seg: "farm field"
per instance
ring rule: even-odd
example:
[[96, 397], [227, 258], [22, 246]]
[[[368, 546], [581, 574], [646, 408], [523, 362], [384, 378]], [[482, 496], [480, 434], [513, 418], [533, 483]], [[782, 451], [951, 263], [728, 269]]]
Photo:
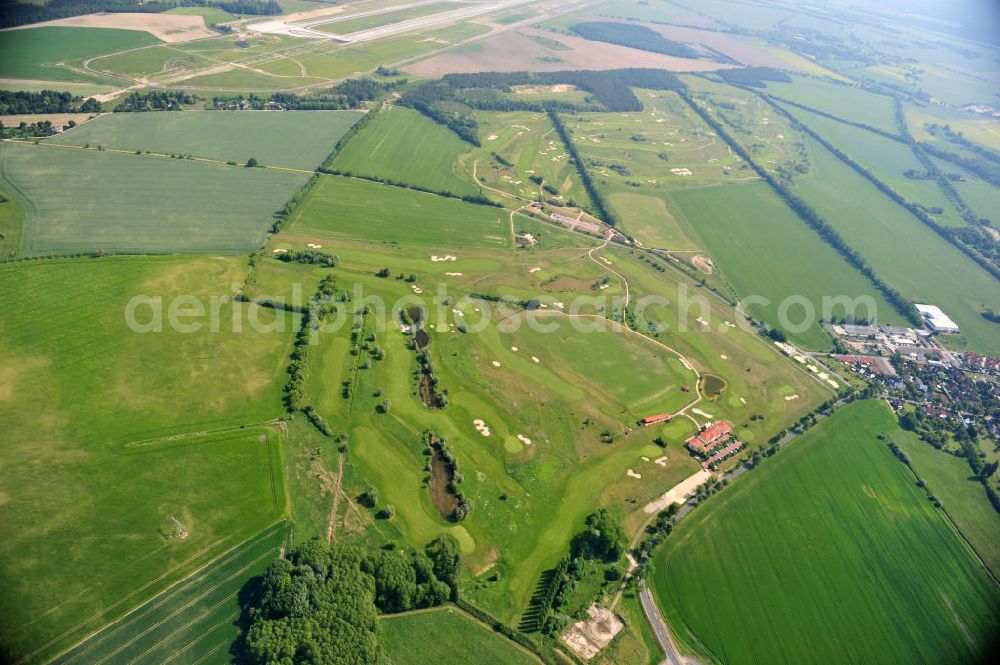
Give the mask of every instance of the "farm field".
[[50, 138], [46, 142], [81, 146], [86, 145], [184, 155], [244, 163], [253, 156], [263, 165], [312, 170], [321, 164], [338, 140], [362, 115], [355, 111], [290, 111], [280, 112], [246, 111], [240, 112], [207, 111], [171, 113], [119, 113], [105, 114], [66, 133]]
[[5, 55], [0, 66], [0, 77], [61, 81], [106, 82], [101, 76], [88, 73], [79, 68], [79, 62], [87, 58], [132, 48], [136, 48], [161, 43], [158, 39], [146, 32], [129, 30], [49, 26], [0, 32], [0, 49]]
[[[419, 612], [396, 616], [386, 616], [381, 619], [381, 641], [391, 665], [430, 665], [445, 662], [461, 665], [468, 663], [503, 663], [507, 665], [523, 665], [536, 664], [540, 662], [536, 657], [525, 652], [522, 648], [458, 610], [448, 607], [425, 612]], [[423, 647], [415, 652], [413, 646], [420, 643]]]
[[384, 179], [420, 187], [439, 192], [448, 192], [458, 195], [477, 194], [478, 188], [470, 181], [456, 175], [459, 157], [474, 147], [459, 138], [455, 133], [414, 110], [405, 107], [387, 106], [378, 112], [378, 116], [358, 132], [335, 157], [330, 167], [341, 172]]
[[[1000, 309], [1000, 294], [992, 277], [945, 240], [883, 194], [818, 144], [809, 140], [812, 172], [796, 181], [793, 189], [808, 202], [842, 234], [847, 242], [867, 258], [878, 275], [915, 302], [937, 304], [958, 324], [970, 350], [1000, 353], [1000, 341], [991, 324], [978, 314], [985, 308]], [[852, 191], [852, 197], [843, 197], [844, 191]], [[897, 250], [888, 253], [889, 246]]]
[[995, 575], [1000, 571], [1000, 516], [990, 503], [981, 483], [972, 477], [967, 461], [934, 448], [911, 433], [901, 432], [893, 439], [909, 457], [917, 474], [925, 481], [930, 489], [942, 502], [947, 512], [963, 535]]
[[95, 251], [161, 253], [203, 251], [244, 252], [260, 245], [273, 221], [273, 215], [306, 182], [308, 174], [249, 168], [162, 157], [34, 145], [5, 143], [0, 149], [2, 168], [0, 175], [25, 207], [26, 215], [21, 252], [27, 256], [90, 253]]
[[[860, 88], [848, 85], [838, 85], [830, 82], [796, 76], [789, 82], [767, 82], [766, 94], [777, 96], [854, 122], [870, 125], [893, 134], [897, 134], [892, 97], [866, 91]], [[792, 108], [793, 113], [800, 109]]]
[[242, 610], [238, 598], [239, 590], [249, 578], [261, 574], [270, 562], [277, 557], [288, 536], [286, 522], [279, 522], [225, 553], [194, 573], [137, 608], [122, 619], [110, 625], [53, 661], [59, 665], [71, 665], [75, 663], [130, 663], [137, 659], [149, 662], [162, 662], [179, 659], [183, 662], [222, 662], [228, 659], [231, 646], [239, 632], [236, 625]]
[[969, 662], [985, 649], [997, 629], [997, 590], [950, 525], [915, 485], [909, 472], [875, 436], [885, 431], [892, 440], [900, 432], [885, 405], [872, 401], [847, 406], [708, 503], [676, 528], [656, 560], [653, 581], [661, 605], [680, 640], [698, 653], [732, 663], [816, 660], [834, 652], [851, 662], [908, 663], [926, 659]]
[[498, 208], [471, 204], [434, 195], [352, 178], [328, 176], [322, 177], [290, 219], [287, 229], [288, 233], [324, 238], [362, 239], [373, 242], [428, 246], [432, 248], [476, 247], [507, 248], [511, 242], [507, 212]]
[[[229, 296], [232, 283], [241, 281], [245, 263], [235, 258], [104, 257], [0, 265], [0, 295], [10, 306], [0, 328], [0, 373], [7, 388], [0, 403], [0, 425], [5, 431], [6, 468], [1, 483], [0, 527], [6, 535], [2, 567], [4, 648], [25, 654], [53, 655], [210, 559], [277, 520], [285, 512], [278, 430], [262, 424], [282, 414], [279, 384], [294, 325], [289, 316], [241, 304], [240, 320], [283, 325], [285, 330], [232, 332], [236, 314], [231, 303], [219, 307], [219, 332], [212, 333], [205, 318], [203, 330], [184, 334], [169, 327], [164, 311], [164, 332], [134, 333], [122, 314], [133, 296], [161, 297], [166, 303], [179, 294], [199, 299], [207, 309], [209, 296]], [[171, 514], [186, 526], [188, 538], [172, 538]], [[136, 309], [136, 321], [147, 322], [153, 317], [146, 306]]]
[[[814, 309], [815, 322], [803, 332], [788, 331], [791, 339], [809, 348], [829, 349], [832, 342], [818, 320], [829, 320], [834, 316], [841, 318], [847, 313], [842, 306], [824, 315], [823, 300], [845, 295], [853, 301], [861, 296], [870, 297], [875, 308], [873, 314], [879, 323], [896, 325], [906, 323], [865, 278], [842, 258], [799, 218], [762, 182], [737, 185], [727, 185], [698, 189], [683, 189], [672, 194], [672, 199], [688, 224], [703, 241], [713, 260], [742, 296], [764, 296], [770, 304], [750, 307], [750, 312], [773, 326], [779, 326], [780, 302], [789, 297], [805, 297]], [[795, 324], [802, 320], [803, 309], [800, 304], [788, 309], [788, 319]], [[856, 315], [867, 318], [867, 309], [862, 307]]]
[[950, 227], [963, 227], [967, 225], [953, 205], [933, 180], [919, 180], [907, 178], [904, 174], [909, 170], [921, 173], [926, 170], [913, 153], [909, 146], [858, 128], [844, 124], [791, 106], [788, 111], [857, 162], [862, 164], [881, 180], [889, 185], [909, 200], [929, 209], [940, 208], [943, 212], [932, 214], [942, 225]]

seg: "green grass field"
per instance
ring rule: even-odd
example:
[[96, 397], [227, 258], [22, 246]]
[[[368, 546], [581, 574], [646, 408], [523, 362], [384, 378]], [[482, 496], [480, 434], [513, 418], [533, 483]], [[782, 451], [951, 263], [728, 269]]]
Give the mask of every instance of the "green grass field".
[[466, 203], [458, 200], [357, 179], [329, 176], [321, 179], [292, 217], [287, 229], [288, 233], [325, 238], [361, 239], [373, 242], [428, 246], [432, 248], [481, 247], [505, 248], [510, 244], [508, 212], [502, 209]]
[[503, 663], [507, 665], [526, 665], [541, 662], [534, 656], [529, 654], [520, 647], [457, 609], [447, 607], [430, 611], [383, 617], [380, 622], [380, 642], [386, 652], [389, 665], [432, 665], [445, 662], [460, 665], [476, 663]]
[[908, 454], [917, 473], [927, 484], [930, 489], [942, 502], [947, 511], [965, 537], [995, 575], [1000, 574], [1000, 516], [991, 504], [981, 483], [972, 476], [967, 461], [936, 449], [911, 433], [901, 432], [892, 439]]
[[898, 133], [895, 124], [892, 98], [866, 91], [858, 87], [847, 85], [839, 85], [826, 81], [797, 76], [790, 82], [768, 82], [766, 92], [821, 111], [855, 122], [867, 124], [892, 133]]
[[260, 245], [277, 212], [308, 178], [308, 174], [246, 168], [162, 157], [7, 143], [0, 147], [1, 176], [27, 210], [22, 246], [25, 256], [90, 253], [100, 248], [107, 252], [154, 253], [205, 251], [249, 251]]
[[429, 189], [463, 195], [477, 193], [478, 189], [471, 180], [462, 179], [456, 173], [458, 158], [473, 147], [462, 140], [450, 130], [409, 108], [389, 106], [378, 112], [378, 116], [356, 135], [351, 138], [333, 160], [332, 168], [345, 172], [388, 179]]
[[883, 403], [871, 401], [848, 406], [702, 507], [675, 528], [657, 558], [652, 582], [676, 636], [700, 654], [727, 663], [818, 662], [836, 654], [838, 662], [972, 662], [985, 653], [996, 634], [999, 591], [946, 520], [915, 485], [912, 475], [875, 436], [880, 433], [899, 434], [895, 420]]
[[[885, 324], [899, 324], [905, 322], [859, 272], [838, 255], [761, 182], [737, 185], [678, 190], [671, 197], [686, 221], [702, 241], [716, 265], [731, 282], [742, 297], [763, 296], [772, 304], [751, 307], [750, 312], [773, 326], [779, 325], [779, 306], [785, 298], [803, 296], [811, 303], [816, 315], [814, 324], [802, 333], [788, 332], [793, 340], [811, 348], [830, 348], [830, 338], [819, 326], [819, 320], [831, 318], [823, 314], [823, 299], [844, 296], [854, 299], [864, 295], [872, 299], [878, 322]], [[803, 320], [803, 306], [796, 305], [788, 309], [788, 319], [796, 324]], [[835, 316], [842, 317], [846, 312], [841, 308], [830, 311]], [[866, 308], [860, 308], [858, 316], [866, 316]]]
[[238, 595], [240, 589], [249, 578], [261, 574], [271, 561], [278, 557], [287, 537], [287, 523], [279, 522], [225, 553], [207, 565], [137, 608], [122, 619], [110, 625], [52, 662], [62, 665], [99, 662], [111, 664], [139, 662], [228, 662], [231, 646], [239, 632], [236, 624], [242, 610]]
[[321, 164], [339, 139], [362, 115], [352, 111], [224, 112], [149, 113], [120, 113], [104, 115], [81, 125], [72, 131], [46, 140], [47, 142], [80, 146], [86, 145], [133, 150], [138, 149], [170, 154], [174, 153], [243, 163], [252, 156], [263, 165], [312, 170]]
[[996, 335], [995, 326], [979, 315], [984, 308], [1000, 309], [1000, 292], [994, 279], [968, 257], [887, 197], [818, 144], [810, 140], [808, 144], [812, 160], [811, 173], [797, 180], [793, 190], [806, 200], [842, 235], [849, 245], [864, 255], [879, 276], [915, 302], [937, 304], [958, 324], [970, 350], [1000, 353], [1000, 336]]
[[146, 32], [129, 30], [51, 26], [0, 32], [0, 52], [5, 53], [0, 68], [0, 77], [63, 81], [87, 81], [106, 82], [101, 76], [91, 74], [79, 68], [80, 62], [86, 58], [161, 43], [158, 39]]
[[[280, 518], [285, 504], [277, 429], [252, 425], [281, 416], [281, 381], [295, 321], [267, 310], [241, 304], [242, 333], [233, 332], [237, 314], [231, 302], [220, 301], [217, 333], [211, 331], [207, 314], [212, 296], [229, 297], [246, 270], [242, 261], [232, 258], [108, 258], [6, 264], [0, 267], [0, 293], [8, 307], [0, 319], [0, 428], [4, 429], [7, 461], [0, 485], [0, 527], [5, 535], [2, 568], [2, 628], [5, 645], [20, 654], [53, 655], [200, 565]], [[139, 295], [163, 298], [163, 332], [134, 333], [125, 323], [128, 300]], [[182, 333], [169, 326], [168, 304], [177, 295], [194, 297], [207, 308], [201, 331]], [[188, 539], [163, 537], [173, 515], [188, 526]], [[284, 333], [256, 330], [253, 321], [284, 325]], [[153, 315], [145, 305], [136, 311], [137, 321], [148, 322]]]

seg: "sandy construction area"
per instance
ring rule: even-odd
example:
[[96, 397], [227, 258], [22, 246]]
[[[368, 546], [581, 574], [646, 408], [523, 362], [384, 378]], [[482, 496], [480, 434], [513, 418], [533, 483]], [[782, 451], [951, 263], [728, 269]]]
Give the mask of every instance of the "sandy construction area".
[[647, 504], [644, 508], [645, 514], [655, 514], [667, 508], [670, 504], [675, 503], [680, 504], [684, 503], [689, 495], [695, 491], [697, 487], [705, 483], [713, 474], [706, 470], [700, 470], [675, 486], [659, 498]]
[[[443, 53], [414, 63], [403, 68], [407, 73], [429, 77], [439, 77], [447, 73], [470, 73], [484, 71], [555, 71], [571, 69], [603, 70], [630, 67], [648, 67], [680, 72], [713, 71], [727, 66], [716, 62], [674, 57], [560, 34], [556, 35], [540, 30], [527, 28], [516, 31], [508, 31], [480, 40], [476, 51]], [[556, 40], [567, 46], [566, 50], [549, 49], [532, 37], [543, 37]]]
[[587, 611], [589, 619], [585, 621], [579, 621], [571, 625], [564, 633], [562, 639], [569, 646], [580, 656], [585, 659], [594, 658], [624, 627], [624, 623], [609, 610], [594, 604]]
[[217, 34], [206, 27], [203, 17], [191, 15], [179, 15], [160, 13], [97, 13], [20, 26], [10, 29], [21, 29], [45, 26], [59, 26], [124, 29], [146, 31], [165, 42], [172, 43], [217, 36]]

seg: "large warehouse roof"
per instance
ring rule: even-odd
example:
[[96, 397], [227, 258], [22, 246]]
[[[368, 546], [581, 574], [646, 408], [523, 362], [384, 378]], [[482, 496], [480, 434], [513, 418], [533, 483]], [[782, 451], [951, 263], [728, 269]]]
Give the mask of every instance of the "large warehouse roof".
[[927, 322], [929, 326], [932, 330], [943, 332], [959, 332], [958, 325], [938, 307], [934, 305], [915, 304], [915, 306]]

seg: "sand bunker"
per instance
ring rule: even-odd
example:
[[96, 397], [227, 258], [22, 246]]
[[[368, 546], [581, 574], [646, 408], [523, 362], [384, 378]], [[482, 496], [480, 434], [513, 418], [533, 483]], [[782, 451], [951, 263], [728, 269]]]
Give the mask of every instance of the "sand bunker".
[[501, 362], [496, 360], [493, 360], [491, 364], [495, 367], [501, 367]]
[[540, 267], [534, 267], [528, 270], [529, 274], [533, 274], [534, 273], [542, 270], [542, 268]]
[[461, 276], [464, 274], [460, 272], [446, 272], [445, 275], [448, 276], [452, 277], [457, 276]]
[[797, 394], [792, 394], [794, 395], [785, 396], [784, 399], [786, 401], [791, 401], [799, 399], [799, 395]]
[[518, 434], [517, 439], [523, 443], [525, 445], [532, 445], [532, 440], [522, 434]]
[[451, 255], [446, 255], [440, 257], [436, 255], [432, 255], [430, 259], [433, 262], [437, 262], [456, 261], [458, 257]]
[[278, 254], [280, 254], [287, 253], [288, 249], [279, 248], [273, 249], [273, 253]]
[[629, 468], [627, 471], [627, 476], [633, 478], [637, 479], [641, 479], [642, 475], [634, 471], [633, 469]]
[[655, 462], [654, 463], [662, 467], [666, 467], [668, 458], [667, 456], [662, 456], [653, 461]]
[[488, 438], [491, 434], [491, 430], [486, 424], [484, 420], [480, 419], [474, 419], [473, 422], [475, 429], [483, 436]]
[[535, 363], [539, 363], [540, 361], [540, 359], [539, 358], [535, 356], [531, 356], [531, 360]]
[[694, 408], [693, 407], [692, 412], [703, 417], [708, 418], [713, 418], [715, 417], [711, 414], [706, 412], [698, 408]]
[[323, 245], [319, 244], [311, 243], [307, 243], [307, 247], [314, 249], [322, 249]]

